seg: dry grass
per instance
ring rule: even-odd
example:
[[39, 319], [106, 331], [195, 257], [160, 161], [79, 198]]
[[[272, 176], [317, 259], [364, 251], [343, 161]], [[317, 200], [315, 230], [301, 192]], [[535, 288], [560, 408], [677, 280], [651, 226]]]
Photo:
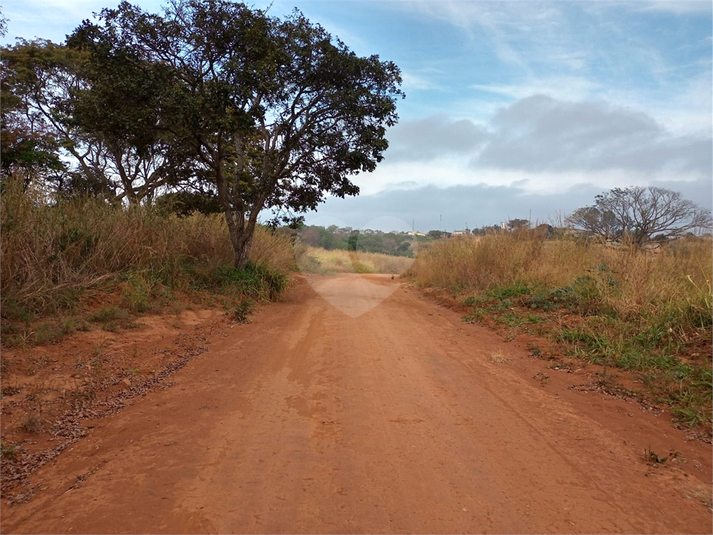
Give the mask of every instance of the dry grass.
[[602, 304], [613, 309], [621, 318], [636, 315], [660, 315], [674, 312], [688, 314], [692, 318], [711, 313], [712, 246], [710, 239], [694, 239], [681, 241], [663, 248], [659, 254], [635, 249], [617, 250], [598, 244], [572, 240], [519, 239], [512, 235], [504, 234], [483, 237], [462, 238], [433, 243], [422, 249], [409, 273], [420, 285], [450, 288], [458, 293], [485, 292], [499, 287], [521, 284], [533, 290], [562, 288], [571, 285], [574, 281], [586, 278]]
[[[265, 265], [272, 269], [287, 273], [296, 269], [295, 258], [292, 243], [287, 235], [274, 232], [269, 227], [258, 226], [255, 231], [250, 257], [252, 262]], [[226, 230], [222, 230], [227, 234], [224, 221], [221, 216], [221, 225]]]
[[[233, 253], [224, 218], [220, 215], [207, 216], [197, 213], [189, 217], [182, 218], [145, 207], [126, 209], [111, 206], [97, 199], [79, 199], [60, 201], [50, 206], [38, 192], [23, 192], [13, 180], [4, 180], [1, 201], [2, 258], [1, 285], [3, 316], [39, 316], [72, 308], [83, 290], [113, 281], [129, 287], [128, 299], [140, 309], [142, 300], [162, 287], [174, 290], [187, 290], [195, 284], [197, 275], [204, 277], [228, 268], [232, 264]], [[289, 238], [271, 233], [268, 229], [259, 228], [255, 235], [250, 259], [272, 270], [285, 272], [294, 265], [293, 250]]]
[[713, 286], [713, 244], [710, 238], [686, 238], [667, 245], [656, 253], [633, 248], [615, 249], [582, 240], [570, 239], [547, 240], [525, 235], [500, 234], [477, 238], [469, 237], [436, 242], [421, 249], [414, 264], [407, 274], [422, 286], [434, 286], [448, 289], [474, 310], [465, 320], [480, 321], [487, 317], [512, 329], [550, 336], [567, 352], [586, 361], [632, 370], [638, 374], [645, 389], [656, 399], [670, 405], [679, 421], [691, 426], [702, 425], [710, 431], [712, 382], [711, 355]]
[[407, 270], [413, 263], [413, 259], [406, 257], [388, 255], [375, 253], [353, 252], [342, 250], [327, 250], [299, 244], [296, 253], [298, 267], [302, 272], [327, 274], [338, 273], [371, 273], [400, 274]]
[[489, 358], [490, 361], [495, 363], [502, 364], [508, 363], [511, 360], [500, 350], [499, 350], [492, 353]]

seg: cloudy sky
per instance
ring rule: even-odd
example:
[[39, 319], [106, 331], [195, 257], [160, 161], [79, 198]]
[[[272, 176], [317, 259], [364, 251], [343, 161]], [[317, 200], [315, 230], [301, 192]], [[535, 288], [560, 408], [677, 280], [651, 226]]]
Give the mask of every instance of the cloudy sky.
[[[358, 198], [330, 199], [306, 219], [315, 224], [336, 222], [350, 227], [411, 227], [414, 221], [416, 230], [472, 228], [520, 217], [546, 223], [593, 201], [595, 195], [613, 187], [656, 185], [676, 190], [705, 207], [713, 206], [711, 107], [712, 14], [710, 1], [604, 0], [557, 1], [339, 0], [255, 0], [252, 4], [275, 15], [287, 15], [294, 7], [341, 39], [359, 55], [377, 54], [401, 66], [407, 98], [399, 103], [400, 123], [389, 131], [390, 148], [376, 172], [355, 178], [362, 192]], [[16, 37], [40, 37], [59, 41], [93, 11], [119, 3], [90, 0], [2, 0], [3, 12], [9, 20], [6, 44]], [[162, 2], [137, 0], [145, 10], [158, 11]]]

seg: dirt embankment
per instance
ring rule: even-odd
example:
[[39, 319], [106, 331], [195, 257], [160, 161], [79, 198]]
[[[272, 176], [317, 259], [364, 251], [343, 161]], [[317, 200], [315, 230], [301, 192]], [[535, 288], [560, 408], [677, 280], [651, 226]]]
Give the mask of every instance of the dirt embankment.
[[114, 414], [156, 388], [166, 388], [171, 385], [170, 376], [208, 348], [208, 340], [215, 339], [228, 324], [222, 312], [213, 309], [185, 310], [175, 315], [147, 316], [133, 322], [131, 329], [118, 331], [99, 330], [76, 333], [59, 344], [2, 350], [2, 457], [2, 486], [3, 500], [6, 504], [27, 501], [37, 489], [28, 478], [37, 468], [52, 460], [68, 447], [93, 429], [93, 420]]
[[[202, 331], [207, 338], [191, 347], [208, 349], [171, 375], [169, 386], [126, 399], [124, 409], [107, 417], [80, 421], [87, 434], [33, 474], [27, 484], [36, 491], [28, 502], [2, 506], [2, 532], [263, 532], [415, 532], [706, 533], [711, 527], [711, 447], [670, 426], [668, 414], [592, 390], [591, 370], [553, 370], [516, 343], [505, 343], [495, 332], [462, 323], [458, 313], [442, 308], [388, 277], [345, 275], [337, 277], [312, 277], [297, 284], [282, 302], [261, 309], [249, 325], [222, 326], [223, 335]], [[671, 456], [665, 463], [644, 462], [643, 450]], [[148, 350], [154, 342], [148, 340], [136, 347]]]

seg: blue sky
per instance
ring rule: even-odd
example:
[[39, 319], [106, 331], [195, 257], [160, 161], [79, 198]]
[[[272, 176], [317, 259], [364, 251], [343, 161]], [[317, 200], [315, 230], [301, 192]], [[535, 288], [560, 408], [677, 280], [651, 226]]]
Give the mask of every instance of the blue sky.
[[[711, 2], [608, 1], [596, 0], [535, 2], [418, 0], [378, 1], [345, 0], [253, 2], [280, 17], [296, 8], [340, 38], [359, 55], [377, 54], [401, 67], [407, 98], [399, 103], [400, 123], [387, 134], [392, 144], [378, 170], [355, 178], [363, 193], [357, 198], [329, 200], [306, 219], [308, 223], [336, 222], [356, 228], [381, 225], [397, 226], [394, 221], [421, 229], [476, 227], [518, 217], [544, 222], [593, 202], [594, 195], [613, 187], [657, 185], [677, 190], [706, 208], [712, 207], [711, 154], [712, 23]], [[40, 0], [3, 1], [3, 12], [9, 19], [7, 43], [16, 37], [41, 37], [59, 41], [93, 11], [116, 6], [116, 2]], [[137, 1], [146, 10], [159, 11], [161, 2]]]

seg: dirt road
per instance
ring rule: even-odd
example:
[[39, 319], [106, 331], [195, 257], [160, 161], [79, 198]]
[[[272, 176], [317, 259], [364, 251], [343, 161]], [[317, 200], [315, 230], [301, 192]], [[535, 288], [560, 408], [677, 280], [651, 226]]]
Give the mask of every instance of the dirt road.
[[[96, 421], [93, 432], [34, 475], [43, 487], [28, 503], [2, 507], [2, 532], [101, 533], [157, 532], [256, 533], [482, 533], [643, 533], [710, 532], [710, 446], [684, 443], [680, 432], [629, 404], [630, 417], [619, 406], [579, 392], [570, 396], [532, 377], [525, 351], [478, 327], [461, 324], [459, 315], [422, 298], [389, 277], [313, 277], [311, 287], [302, 281], [282, 302], [265, 307], [254, 316], [251, 324], [234, 326], [206, 352], [172, 377], [172, 387], [150, 393], [116, 415]], [[640, 445], [631, 441], [648, 433], [656, 444], [667, 441], [687, 455], [686, 471], [670, 465], [653, 468], [642, 461]], [[691, 473], [696, 462], [702, 476]]]

